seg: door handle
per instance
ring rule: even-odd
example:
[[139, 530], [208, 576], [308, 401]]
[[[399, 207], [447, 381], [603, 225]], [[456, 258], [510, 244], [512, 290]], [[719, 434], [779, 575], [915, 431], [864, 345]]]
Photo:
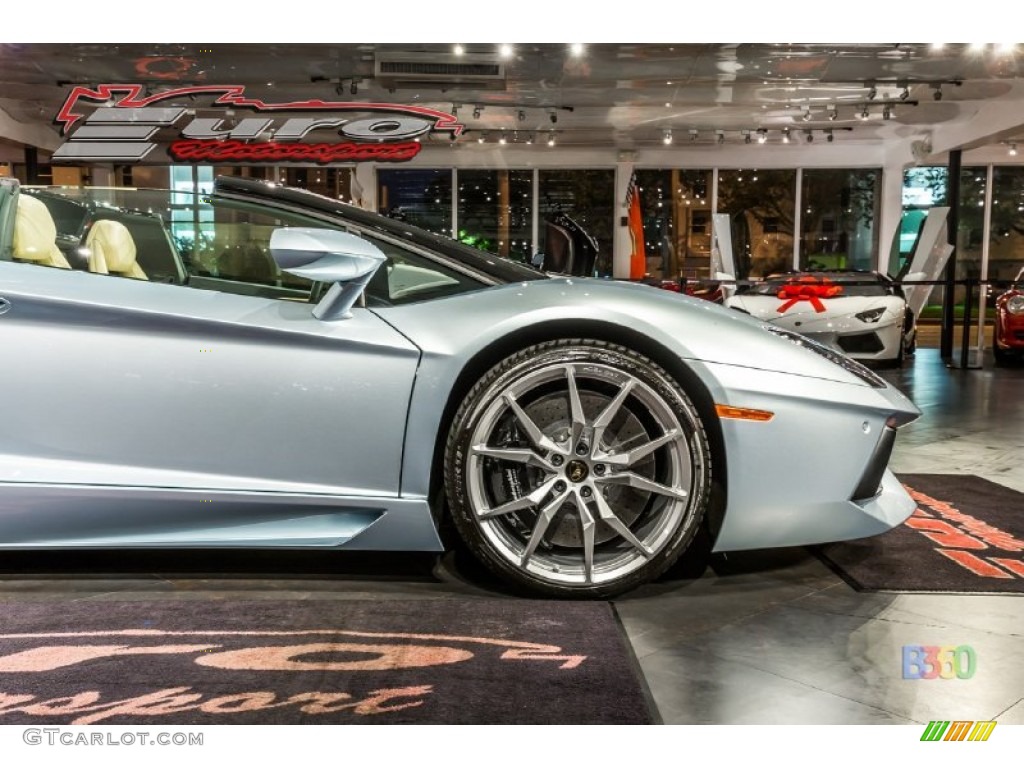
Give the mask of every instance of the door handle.
[[10, 302], [6, 299], [0, 296], [0, 315], [2, 315], [8, 311], [11, 307]]

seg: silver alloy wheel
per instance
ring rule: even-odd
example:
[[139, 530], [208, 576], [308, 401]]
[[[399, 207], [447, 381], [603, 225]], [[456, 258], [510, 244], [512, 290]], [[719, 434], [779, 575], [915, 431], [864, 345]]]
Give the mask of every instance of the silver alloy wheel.
[[483, 399], [488, 404], [473, 427], [467, 449], [466, 486], [470, 510], [484, 539], [506, 563], [540, 581], [560, 587], [598, 586], [619, 581], [640, 570], [672, 543], [687, 517], [694, 514], [694, 466], [703, 470], [704, 454], [691, 449], [689, 438], [698, 419], [687, 401], [670, 403], [647, 382], [618, 367], [586, 359], [546, 363], [515, 379], [497, 381]]

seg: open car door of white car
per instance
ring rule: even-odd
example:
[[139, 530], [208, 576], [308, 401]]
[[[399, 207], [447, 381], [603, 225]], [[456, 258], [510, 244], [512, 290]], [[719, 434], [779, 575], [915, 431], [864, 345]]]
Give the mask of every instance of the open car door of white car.
[[954, 247], [948, 243], [947, 225], [948, 207], [936, 207], [929, 210], [911, 260], [909, 269], [903, 278], [905, 295], [908, 307], [912, 311], [915, 318], [919, 316], [935, 285], [919, 283], [930, 283], [938, 280]]

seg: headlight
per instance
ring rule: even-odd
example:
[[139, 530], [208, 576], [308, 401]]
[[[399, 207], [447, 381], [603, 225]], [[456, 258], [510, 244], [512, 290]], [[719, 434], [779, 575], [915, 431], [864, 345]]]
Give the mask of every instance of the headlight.
[[1009, 299], [1006, 304], [1007, 311], [1012, 314], [1024, 314], [1024, 295], [1016, 295]]
[[868, 368], [843, 354], [827, 346], [802, 335], [774, 325], [761, 326], [772, 333], [820, 355], [847, 371], [871, 386], [877, 388], [885, 388], [886, 384], [884, 380]]
[[854, 316], [863, 322], [868, 323], [877, 323], [885, 313], [885, 307], [881, 307], [869, 310], [858, 313]]

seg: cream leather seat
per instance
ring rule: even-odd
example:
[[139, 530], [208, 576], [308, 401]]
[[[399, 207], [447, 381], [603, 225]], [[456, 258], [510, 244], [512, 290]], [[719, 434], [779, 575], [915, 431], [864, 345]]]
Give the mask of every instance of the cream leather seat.
[[71, 269], [70, 265], [56, 244], [56, 226], [49, 211], [44, 203], [30, 195], [20, 194], [17, 199], [17, 206], [13, 242], [13, 260], [66, 269]]
[[102, 219], [95, 222], [90, 229], [84, 245], [89, 252], [89, 271], [94, 273], [119, 275], [147, 281], [148, 277], [136, 261], [137, 254], [135, 242], [127, 227], [118, 221]]

